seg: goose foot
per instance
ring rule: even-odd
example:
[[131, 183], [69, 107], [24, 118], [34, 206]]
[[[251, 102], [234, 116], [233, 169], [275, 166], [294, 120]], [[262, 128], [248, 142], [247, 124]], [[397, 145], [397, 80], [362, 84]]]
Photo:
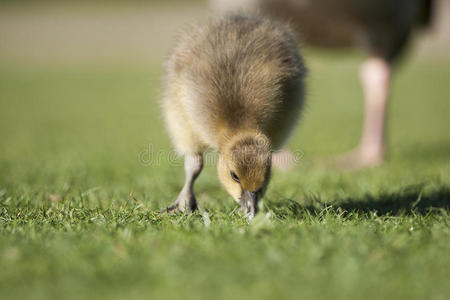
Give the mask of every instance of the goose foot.
[[375, 167], [379, 165], [383, 162], [384, 155], [382, 150], [370, 151], [363, 151], [360, 147], [342, 155], [336, 157], [334, 160], [338, 168], [345, 170], [351, 171], [355, 171], [360, 170], [366, 168]]

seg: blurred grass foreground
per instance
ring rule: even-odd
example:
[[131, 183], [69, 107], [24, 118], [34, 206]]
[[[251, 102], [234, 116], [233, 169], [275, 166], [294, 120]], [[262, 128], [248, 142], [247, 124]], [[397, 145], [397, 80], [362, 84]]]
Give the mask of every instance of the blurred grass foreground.
[[[447, 299], [450, 292], [450, 131], [450, 58], [448, 54], [448, 18], [440, 17], [436, 28], [418, 40], [407, 58], [396, 70], [389, 119], [389, 158], [381, 167], [350, 173], [343, 173], [322, 163], [331, 155], [345, 151], [358, 143], [362, 117], [362, 95], [356, 74], [363, 54], [351, 51], [326, 52], [304, 48], [304, 55], [310, 69], [307, 110], [289, 146], [304, 153], [301, 164], [289, 173], [275, 173], [264, 203], [264, 213], [250, 224], [237, 213], [235, 204], [220, 187], [213, 164], [208, 165], [195, 187], [203, 213], [186, 216], [162, 216], [156, 212], [175, 198], [183, 182], [182, 159], [174, 157], [160, 115], [158, 103], [161, 92], [162, 62], [179, 29], [188, 21], [204, 18], [207, 5], [202, 2], [121, 2], [88, 4], [19, 1], [0, 4], [0, 299], [123, 299], [209, 298], [400, 299]], [[438, 13], [446, 15], [447, 6]]]

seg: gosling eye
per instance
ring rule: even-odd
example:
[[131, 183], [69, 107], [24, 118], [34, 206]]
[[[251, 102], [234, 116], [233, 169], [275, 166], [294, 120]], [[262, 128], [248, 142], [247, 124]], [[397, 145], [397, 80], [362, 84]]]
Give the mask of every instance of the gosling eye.
[[240, 183], [240, 179], [239, 178], [236, 174], [235, 172], [231, 171], [231, 175], [232, 179], [238, 183]]

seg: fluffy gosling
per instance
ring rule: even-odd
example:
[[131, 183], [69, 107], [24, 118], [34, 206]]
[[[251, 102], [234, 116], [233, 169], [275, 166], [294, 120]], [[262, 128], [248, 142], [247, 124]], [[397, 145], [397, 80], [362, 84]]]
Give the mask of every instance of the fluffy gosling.
[[244, 213], [250, 218], [256, 214], [259, 200], [263, 197], [270, 179], [272, 151], [279, 149], [286, 140], [298, 120], [302, 107], [304, 95], [304, 78], [306, 71], [294, 35], [289, 28], [277, 22], [253, 16], [235, 14], [213, 18], [204, 24], [191, 27], [182, 36], [166, 64], [165, 94], [162, 105], [166, 123], [171, 139], [177, 151], [185, 157], [185, 183], [175, 202], [166, 209], [170, 212], [176, 210], [189, 213], [198, 208], [193, 190], [194, 182], [202, 170], [203, 164], [203, 153], [210, 148], [218, 152], [218, 173], [220, 181], [231, 196], [240, 204]]

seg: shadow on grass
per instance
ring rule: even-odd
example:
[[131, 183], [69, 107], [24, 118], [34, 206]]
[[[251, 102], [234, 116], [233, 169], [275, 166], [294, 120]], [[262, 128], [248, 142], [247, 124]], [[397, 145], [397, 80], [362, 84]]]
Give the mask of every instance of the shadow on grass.
[[307, 204], [303, 204], [291, 199], [287, 199], [274, 202], [270, 201], [266, 204], [266, 208], [274, 212], [277, 216], [282, 218], [289, 217], [300, 217], [309, 214], [314, 216], [321, 215], [325, 211], [334, 213], [347, 215], [351, 213], [365, 214], [388, 215], [392, 216], [417, 214], [424, 215], [430, 212], [444, 210], [450, 210], [450, 188], [444, 186], [431, 191], [424, 192], [422, 186], [411, 186], [395, 192], [382, 194], [375, 196], [367, 194], [359, 198], [346, 198], [340, 199], [332, 203], [323, 203], [319, 198], [311, 199], [307, 199]]

